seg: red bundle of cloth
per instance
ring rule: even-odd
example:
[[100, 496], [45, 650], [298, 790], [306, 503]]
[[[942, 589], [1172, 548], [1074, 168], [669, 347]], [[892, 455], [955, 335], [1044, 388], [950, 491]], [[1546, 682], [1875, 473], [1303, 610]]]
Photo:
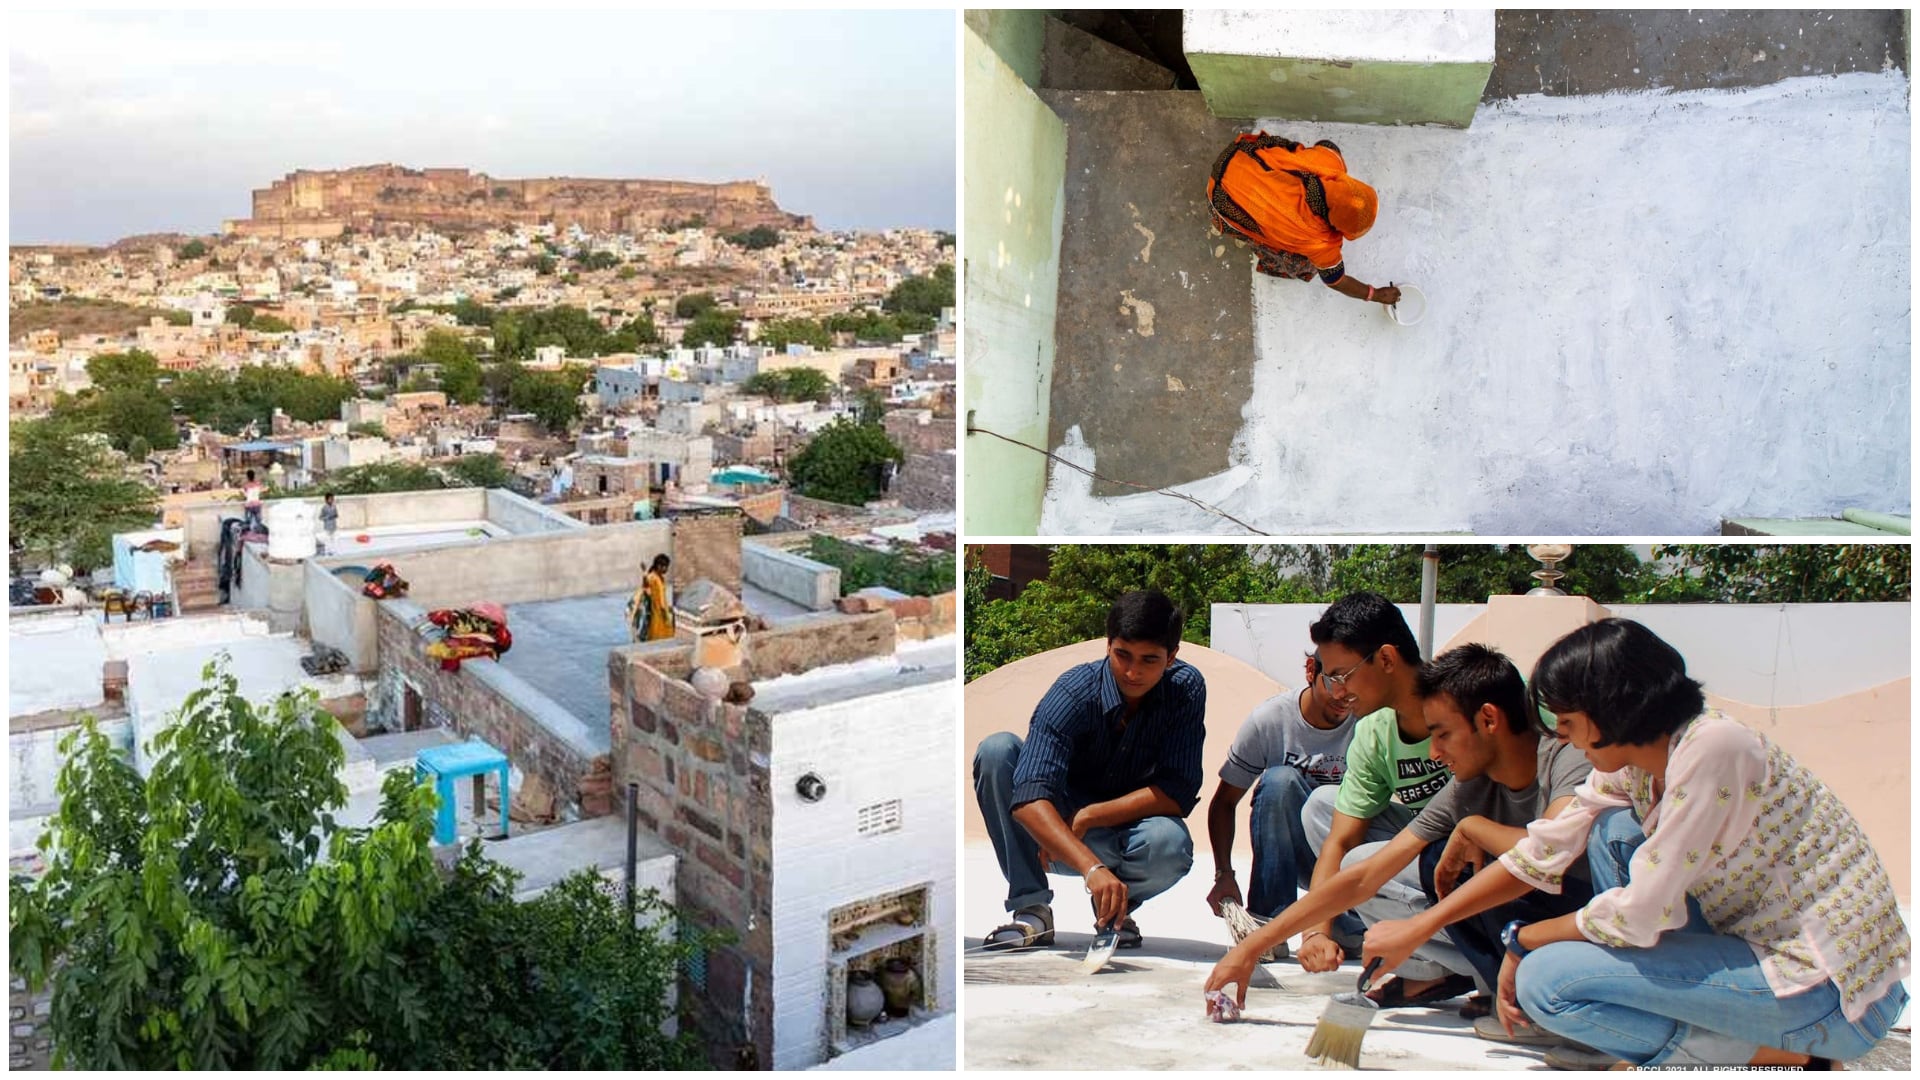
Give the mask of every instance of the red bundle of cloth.
[[505, 612], [498, 604], [482, 603], [463, 609], [441, 609], [428, 613], [428, 620], [446, 631], [442, 639], [428, 646], [427, 655], [440, 661], [443, 670], [458, 671], [462, 660], [480, 657], [496, 659], [511, 648], [512, 638], [507, 626]]
[[408, 583], [398, 575], [390, 563], [382, 562], [377, 564], [366, 574], [362, 591], [364, 595], [377, 599], [399, 596], [404, 596], [408, 588]]

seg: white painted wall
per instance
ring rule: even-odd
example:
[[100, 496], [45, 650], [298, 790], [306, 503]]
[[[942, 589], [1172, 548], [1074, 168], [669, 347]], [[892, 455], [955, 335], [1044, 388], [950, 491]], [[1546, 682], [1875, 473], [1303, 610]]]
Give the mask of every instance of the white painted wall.
[[[30, 731], [10, 733], [9, 742], [9, 819], [49, 814], [57, 805], [56, 780], [67, 758], [59, 753], [58, 745], [62, 739], [78, 730], [77, 724]], [[131, 742], [131, 723], [125, 717], [101, 722], [100, 730], [116, 746], [125, 748]]]
[[[779, 715], [772, 719], [772, 784], [774, 1069], [812, 1066], [822, 1059], [826, 1035], [825, 962], [829, 952], [828, 920], [833, 907], [883, 893], [931, 884], [933, 901], [930, 917], [941, 961], [934, 982], [936, 1002], [950, 1010], [956, 1001], [957, 942], [956, 891], [957, 770], [952, 767], [956, 713], [952, 683], [945, 681]], [[901, 829], [865, 838], [855, 833], [858, 808], [893, 798], [903, 800]], [[803, 803], [794, 790], [800, 775], [816, 771], [827, 783], [827, 796], [817, 804]]]
[[1357, 10], [1291, 9], [1227, 10], [1209, 9], [1185, 11], [1183, 37], [1184, 52], [1317, 59], [1419, 63], [1492, 63], [1495, 46], [1494, 10]]
[[102, 702], [102, 666], [109, 657], [100, 629], [91, 612], [67, 609], [10, 616], [8, 631], [8, 662], [9, 716], [25, 716], [47, 711], [95, 706]]
[[[1382, 204], [1374, 230], [1345, 249], [1347, 269], [1366, 283], [1414, 282], [1431, 307], [1418, 327], [1397, 327], [1382, 310], [1314, 284], [1255, 277], [1256, 372], [1228, 471], [1180, 489], [1274, 534], [1469, 531], [1491, 534], [1713, 534], [1724, 517], [1826, 515], [1851, 506], [1910, 511], [1910, 122], [1907, 77], [1892, 71], [1800, 79], [1744, 90], [1519, 99], [1481, 107], [1470, 131], [1272, 122], [1267, 130], [1339, 143], [1355, 175], [1378, 188]], [[1151, 493], [1095, 499], [1088, 477], [1055, 467], [1039, 532], [1046, 535], [1237, 533], [1235, 526], [1182, 501]], [[1068, 443], [1065, 457], [1098, 469], [1098, 450]], [[1837, 185], [1827, 162], [1847, 163]]]
[[[1675, 647], [1686, 660], [1689, 674], [1703, 682], [1708, 692], [1744, 703], [1785, 707], [1817, 703], [1884, 684], [1911, 674], [1911, 605], [1898, 603], [1781, 605], [1608, 605], [1613, 615], [1641, 622]], [[1240, 605], [1214, 604], [1211, 648], [1241, 659], [1288, 686], [1301, 685], [1301, 655], [1311, 647], [1306, 628], [1324, 612], [1324, 605]], [[1436, 651], [1444, 649], [1454, 634], [1485, 610], [1485, 605], [1445, 604], [1436, 607]], [[1418, 605], [1398, 605], [1412, 627], [1417, 628]]]

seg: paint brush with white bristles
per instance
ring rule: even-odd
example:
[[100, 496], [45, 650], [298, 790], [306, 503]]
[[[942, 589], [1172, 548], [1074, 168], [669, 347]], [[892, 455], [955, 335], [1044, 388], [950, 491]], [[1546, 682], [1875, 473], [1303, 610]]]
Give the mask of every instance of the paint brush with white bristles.
[[1311, 1036], [1306, 1049], [1307, 1056], [1317, 1058], [1322, 1065], [1350, 1069], [1357, 1068], [1361, 1045], [1367, 1029], [1379, 1011], [1379, 1005], [1365, 996], [1382, 958], [1376, 957], [1360, 974], [1355, 992], [1338, 994], [1331, 997], [1327, 1008]]

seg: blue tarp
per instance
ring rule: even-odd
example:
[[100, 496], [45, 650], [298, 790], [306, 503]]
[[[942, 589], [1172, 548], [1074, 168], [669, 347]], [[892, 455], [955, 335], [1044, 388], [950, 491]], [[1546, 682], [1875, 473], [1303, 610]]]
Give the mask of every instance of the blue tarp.
[[249, 442], [225, 445], [222, 450], [228, 452], [296, 451], [300, 449], [300, 443], [286, 443], [267, 440], [256, 440]]

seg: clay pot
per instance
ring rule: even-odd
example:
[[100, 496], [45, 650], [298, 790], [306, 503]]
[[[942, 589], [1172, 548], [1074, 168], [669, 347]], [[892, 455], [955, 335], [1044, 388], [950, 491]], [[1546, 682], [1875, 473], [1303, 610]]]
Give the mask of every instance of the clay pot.
[[849, 972], [846, 998], [848, 1024], [857, 1027], [866, 1027], [888, 1006], [887, 994], [875, 982], [872, 975], [863, 969]]
[[895, 1017], [909, 1016], [912, 1005], [919, 995], [920, 977], [905, 959], [895, 957], [887, 961], [878, 981], [884, 993], [886, 1009], [889, 1015]]

